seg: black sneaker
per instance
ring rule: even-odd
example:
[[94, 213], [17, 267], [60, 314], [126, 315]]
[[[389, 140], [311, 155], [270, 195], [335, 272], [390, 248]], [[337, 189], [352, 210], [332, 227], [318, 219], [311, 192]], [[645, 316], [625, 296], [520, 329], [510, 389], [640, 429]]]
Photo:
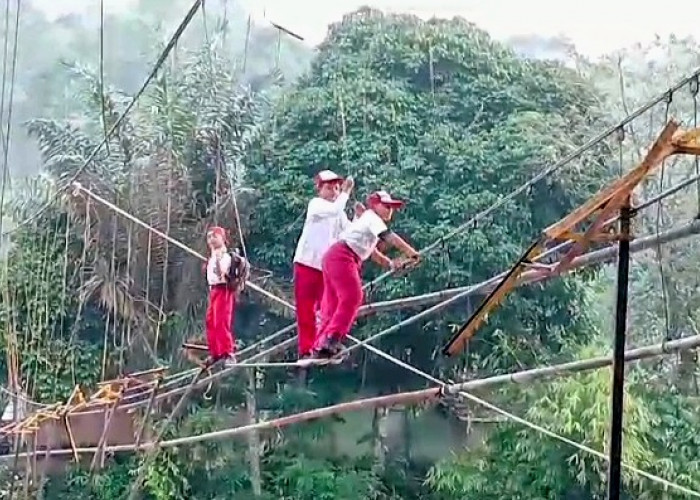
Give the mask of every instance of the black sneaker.
[[333, 340], [330, 336], [319, 347], [313, 351], [313, 356], [316, 358], [327, 358], [331, 357], [336, 353], [333, 349]]
[[328, 349], [330, 352], [332, 357], [340, 357], [344, 355], [346, 348], [340, 341], [336, 339], [332, 339], [329, 345]]

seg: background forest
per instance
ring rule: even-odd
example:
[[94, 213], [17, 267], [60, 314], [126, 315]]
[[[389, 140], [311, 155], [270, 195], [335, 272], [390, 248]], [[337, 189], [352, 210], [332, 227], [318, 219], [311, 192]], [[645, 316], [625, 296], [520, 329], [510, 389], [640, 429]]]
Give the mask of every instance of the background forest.
[[[11, 176], [2, 191], [3, 271], [0, 276], [1, 376], [8, 391], [16, 381], [28, 399], [44, 405], [67, 399], [76, 383], [89, 387], [125, 372], [168, 364], [172, 372], [192, 368], [179, 349], [182, 340], [200, 336], [206, 296], [200, 261], [98, 204], [56, 189], [74, 175], [93, 191], [201, 253], [205, 225], [217, 222], [243, 237], [256, 284], [291, 301], [291, 259], [316, 171], [325, 166], [355, 177], [358, 201], [379, 185], [411, 201], [394, 228], [420, 249], [430, 245], [700, 66], [700, 45], [693, 39], [656, 39], [590, 62], [565, 40], [529, 37], [500, 42], [462, 18], [429, 20], [361, 8], [330, 27], [325, 41], [314, 50], [269, 25], [252, 24], [233, 2], [214, 3], [198, 13], [157, 76], [94, 160], [82, 166], [138, 90], [191, 1], [149, 0], [128, 14], [106, 15], [101, 31], [98, 2], [86, 16], [67, 16], [52, 22], [28, 5], [9, 6], [0, 28], [6, 43], [2, 102], [3, 150]], [[31, 482], [31, 499], [123, 499], [138, 467], [145, 467], [144, 498], [163, 499], [592, 499], [605, 497], [606, 461], [526, 428], [470, 401], [453, 398], [438, 405], [357, 411], [239, 440], [223, 439], [163, 450], [147, 465], [136, 454], [117, 454], [99, 471], [76, 465]], [[439, 350], [482, 298], [476, 296], [382, 338], [375, 346], [441, 379], [467, 380], [611, 353], [614, 314], [615, 266], [602, 266], [518, 290], [495, 312], [458, 360], [445, 360]], [[635, 165], [671, 115], [690, 127], [697, 122], [697, 85], [683, 87], [611, 138], [509, 202], [476, 227], [442, 243], [409, 275], [389, 279], [368, 290], [367, 302], [382, 301], [481, 282], [508, 268], [543, 228], [561, 218], [609, 181]], [[304, 382], [282, 368], [236, 373], [193, 397], [168, 437], [193, 435], [354, 399], [428, 387], [427, 381], [361, 348], [348, 363], [336, 368], [312, 370]], [[690, 488], [700, 483], [699, 391], [696, 356], [692, 353], [627, 366], [624, 462]], [[700, 245], [692, 237], [633, 255], [628, 348], [697, 334]], [[599, 451], [608, 448], [610, 370], [597, 370], [549, 380], [478, 391], [476, 395], [527, 420]], [[241, 349], [289, 323], [290, 312], [248, 290], [236, 315], [236, 329]], [[694, 183], [635, 218], [636, 235], [655, 234], [693, 220], [699, 212], [700, 188]], [[637, 193], [642, 201], [697, 173], [696, 160], [671, 161]], [[627, 499], [682, 499], [685, 495], [625, 470], [623, 479]], [[352, 335], [363, 339], [418, 312], [393, 310], [361, 319]], [[20, 493], [3, 460], [2, 499]], [[155, 421], [166, 418], [169, 407], [156, 409]], [[366, 281], [380, 273], [368, 263]]]

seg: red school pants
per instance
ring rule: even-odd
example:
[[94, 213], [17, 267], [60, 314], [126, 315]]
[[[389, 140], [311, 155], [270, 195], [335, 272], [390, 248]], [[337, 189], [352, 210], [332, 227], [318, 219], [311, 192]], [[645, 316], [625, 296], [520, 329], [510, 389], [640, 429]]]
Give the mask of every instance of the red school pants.
[[294, 289], [298, 338], [298, 352], [300, 357], [310, 354], [315, 342], [317, 332], [316, 317], [317, 311], [320, 310], [321, 301], [323, 297], [323, 274], [320, 270], [298, 263], [294, 263]]
[[209, 352], [213, 359], [218, 359], [233, 354], [234, 350], [233, 334], [231, 326], [234, 319], [235, 301], [235, 291], [230, 289], [225, 284], [210, 286], [209, 301], [205, 319], [206, 333]]
[[328, 339], [343, 340], [351, 330], [363, 300], [361, 273], [362, 262], [359, 256], [352, 251], [348, 245], [343, 242], [336, 242], [327, 252], [323, 259], [322, 267], [323, 269], [324, 291], [321, 309], [321, 322], [317, 339], [314, 347], [317, 349], [323, 346]]

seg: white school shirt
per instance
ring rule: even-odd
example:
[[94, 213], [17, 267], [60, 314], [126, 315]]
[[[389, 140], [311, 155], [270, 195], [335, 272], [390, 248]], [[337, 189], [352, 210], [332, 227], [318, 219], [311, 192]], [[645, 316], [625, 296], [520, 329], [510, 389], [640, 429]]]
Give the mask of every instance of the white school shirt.
[[384, 221], [372, 210], [368, 208], [361, 216], [350, 223], [340, 236], [339, 239], [344, 242], [364, 261], [368, 259], [375, 249], [379, 241], [379, 236], [389, 230]]
[[293, 261], [318, 270], [322, 270], [322, 259], [326, 252], [338, 239], [341, 232], [348, 226], [350, 222], [344, 210], [349, 199], [349, 193], [341, 192], [334, 202], [317, 197], [313, 198], [308, 204], [305, 222], [298, 242]]
[[209, 259], [207, 265], [207, 281], [210, 286], [224, 284], [226, 284], [226, 276], [231, 265], [231, 256], [225, 248], [220, 261], [220, 266], [222, 271], [222, 275], [220, 278], [217, 273], [216, 258], [212, 255]]

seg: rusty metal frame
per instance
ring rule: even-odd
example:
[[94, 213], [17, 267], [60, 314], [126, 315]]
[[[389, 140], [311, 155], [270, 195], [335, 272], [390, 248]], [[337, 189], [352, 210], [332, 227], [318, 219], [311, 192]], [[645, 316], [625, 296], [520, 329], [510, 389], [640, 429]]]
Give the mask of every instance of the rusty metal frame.
[[65, 403], [58, 403], [41, 409], [27, 416], [20, 421], [10, 423], [0, 428], [0, 435], [12, 435], [18, 438], [30, 436], [36, 439], [36, 435], [43, 423], [50, 420], [59, 420], [63, 424], [72, 452], [73, 458], [78, 461], [78, 456], [76, 442], [70, 420], [72, 415], [89, 409], [104, 408], [106, 413], [105, 422], [97, 451], [90, 468], [95, 469], [97, 456], [102, 455], [101, 464], [104, 460], [104, 453], [100, 453], [106, 442], [106, 436], [113, 416], [124, 397], [139, 392], [157, 391], [161, 384], [164, 373], [168, 367], [159, 367], [126, 375], [116, 379], [100, 382], [96, 391], [88, 397], [78, 384], [76, 385]]
[[152, 392], [147, 405], [146, 409], [142, 418], [135, 436], [135, 449], [138, 450], [145, 430], [148, 419], [153, 409], [156, 397], [161, 386], [162, 378], [156, 381], [156, 385], [153, 387]]
[[[625, 207], [629, 208], [634, 190], [646, 178], [660, 166], [667, 157], [679, 154], [700, 156], [700, 127], [683, 132], [678, 121], [672, 119], [665, 126], [641, 163], [632, 170], [600, 191], [564, 218], [544, 230], [540, 238], [528, 248], [506, 275], [484, 300], [468, 320], [464, 323], [443, 348], [443, 354], [452, 356], [460, 352], [482, 324], [487, 320], [488, 316], [505, 298], [507, 294], [520, 284], [520, 278], [523, 272], [529, 268], [535, 268], [542, 277], [552, 277], [570, 270], [572, 261], [588, 250], [593, 243], [598, 242], [619, 241], [619, 236], [613, 225], [616, 220], [615, 214]], [[571, 240], [574, 244], [553, 264], [543, 264], [536, 262], [543, 253], [549, 243], [554, 243]], [[579, 228], [586, 222], [590, 223], [586, 229]]]
[[109, 431], [113, 417], [116, 413], [119, 403], [121, 402], [126, 385], [122, 385], [117, 391], [113, 402], [107, 407], [104, 419], [103, 430], [101, 435], [97, 444], [97, 450], [96, 450], [90, 465], [90, 474], [92, 474], [97, 466], [98, 460], [99, 459], [100, 468], [104, 467], [104, 459], [105, 457], [104, 448], [107, 442], [107, 435]]

